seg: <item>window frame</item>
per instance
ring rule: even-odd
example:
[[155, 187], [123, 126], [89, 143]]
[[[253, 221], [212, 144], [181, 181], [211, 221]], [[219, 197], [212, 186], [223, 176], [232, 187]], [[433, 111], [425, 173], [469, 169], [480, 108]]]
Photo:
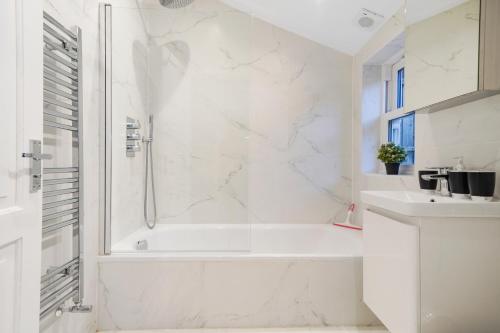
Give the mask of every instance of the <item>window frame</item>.
[[[383, 66], [384, 71], [383, 84], [384, 82], [383, 101], [383, 106], [380, 117], [380, 143], [389, 143], [389, 125], [390, 121], [413, 113], [405, 110], [404, 103], [406, 102], [404, 97], [405, 89], [403, 89], [403, 106], [397, 109], [397, 104], [398, 86], [397, 82], [399, 70], [405, 67], [404, 50], [401, 50], [387, 61]], [[414, 163], [410, 165], [401, 165], [400, 170], [400, 174], [414, 174], [414, 167], [416, 163], [416, 154], [415, 156]], [[414, 122], [414, 134], [416, 130], [416, 119]]]
[[399, 86], [399, 71], [402, 70], [404, 71], [405, 65], [404, 57], [403, 57], [396, 63], [392, 65], [392, 72], [391, 81], [393, 93], [392, 100], [392, 108], [389, 112], [397, 111], [400, 110], [404, 109], [404, 104], [405, 100], [404, 95], [405, 90], [404, 87], [404, 74], [403, 77], [403, 87], [402, 102], [402, 106], [398, 108]]
[[[413, 112], [407, 112], [402, 115], [402, 116], [390, 119], [387, 123], [388, 124], [387, 137], [387, 141], [388, 143], [392, 135], [392, 133], [389, 128], [389, 124], [391, 121], [405, 117], [412, 116], [413, 120], [413, 163], [411, 164], [401, 164], [401, 166], [407, 168], [415, 165], [415, 118], [416, 114], [412, 111]], [[401, 135], [402, 137], [404, 134], [404, 130]], [[400, 129], [403, 130], [403, 128]]]

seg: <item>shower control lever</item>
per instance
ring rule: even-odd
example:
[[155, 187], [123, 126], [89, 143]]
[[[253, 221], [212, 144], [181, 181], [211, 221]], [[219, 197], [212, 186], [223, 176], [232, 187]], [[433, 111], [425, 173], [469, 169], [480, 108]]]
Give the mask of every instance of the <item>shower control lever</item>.
[[131, 143], [127, 142], [126, 147], [127, 156], [132, 157], [134, 157], [136, 152], [137, 152], [141, 151], [141, 147], [138, 141], [132, 141]]
[[141, 124], [140, 121], [129, 117], [127, 117], [126, 125], [126, 129], [139, 129], [141, 128]]
[[137, 140], [141, 140], [141, 136], [138, 130], [134, 130], [127, 133], [127, 140], [133, 141]]

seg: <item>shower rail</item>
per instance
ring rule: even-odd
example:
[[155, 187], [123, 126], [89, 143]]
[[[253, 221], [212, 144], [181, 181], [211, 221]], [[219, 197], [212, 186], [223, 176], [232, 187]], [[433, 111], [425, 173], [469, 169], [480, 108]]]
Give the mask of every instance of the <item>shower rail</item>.
[[[51, 178], [43, 179], [42, 235], [46, 236], [67, 227], [71, 227], [76, 238], [71, 260], [57, 267], [52, 267], [41, 277], [40, 304], [40, 320], [54, 313], [59, 316], [64, 312], [90, 312], [92, 307], [82, 305], [84, 294], [83, 283], [84, 279], [83, 240], [83, 217], [81, 208], [83, 204], [82, 186], [83, 182], [82, 164], [83, 160], [82, 115], [82, 33], [80, 28], [76, 27], [74, 32], [66, 28], [53, 17], [44, 12], [43, 34], [44, 48], [43, 53], [44, 61], [43, 82], [44, 104], [44, 135], [52, 135], [61, 131], [71, 134], [68, 138], [66, 135], [60, 138], [61, 142], [67, 141], [67, 146], [71, 151], [71, 165], [42, 168], [42, 174]], [[71, 299], [74, 305], [68, 308], [64, 306]]]

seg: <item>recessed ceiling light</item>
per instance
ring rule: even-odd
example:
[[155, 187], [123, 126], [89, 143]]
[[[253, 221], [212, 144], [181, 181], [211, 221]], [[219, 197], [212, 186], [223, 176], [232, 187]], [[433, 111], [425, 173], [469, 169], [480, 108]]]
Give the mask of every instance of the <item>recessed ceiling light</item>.
[[383, 20], [384, 16], [375, 12], [372, 11], [365, 8], [363, 8], [360, 12], [356, 18], [356, 22], [361, 28], [369, 30], [373, 28], [379, 24]]
[[372, 26], [373, 26], [374, 22], [373, 18], [372, 18], [368, 16], [363, 16], [358, 19], [358, 24], [363, 28], [368, 28]]

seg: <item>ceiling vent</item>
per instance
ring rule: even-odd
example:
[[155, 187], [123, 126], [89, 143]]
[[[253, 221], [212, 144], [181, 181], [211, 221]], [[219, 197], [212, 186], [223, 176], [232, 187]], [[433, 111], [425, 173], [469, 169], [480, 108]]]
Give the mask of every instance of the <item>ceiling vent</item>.
[[362, 29], [367, 30], [372, 30], [378, 26], [379, 25], [380, 25], [384, 18], [384, 16], [375, 12], [372, 11], [365, 8], [362, 8], [355, 20], [357, 25], [361, 27]]

